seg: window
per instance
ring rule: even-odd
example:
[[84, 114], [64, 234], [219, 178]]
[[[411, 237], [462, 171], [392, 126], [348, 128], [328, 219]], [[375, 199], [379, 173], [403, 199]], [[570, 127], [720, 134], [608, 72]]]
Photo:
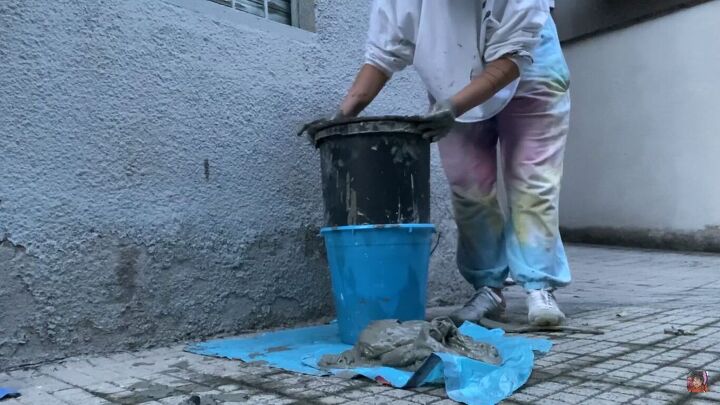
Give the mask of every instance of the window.
[[234, 9], [276, 22], [301, 28], [310, 31], [314, 31], [314, 5], [312, 0], [208, 0]]

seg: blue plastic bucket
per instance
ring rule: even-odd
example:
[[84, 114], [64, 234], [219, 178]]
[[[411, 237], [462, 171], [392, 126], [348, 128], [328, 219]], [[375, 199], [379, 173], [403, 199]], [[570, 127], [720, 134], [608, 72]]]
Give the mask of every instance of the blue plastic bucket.
[[381, 319], [424, 320], [427, 289], [428, 269], [432, 236], [436, 228], [431, 224], [394, 224], [390, 225], [366, 225], [323, 228], [321, 232], [325, 239], [341, 341], [348, 344], [355, 344], [359, 334], [371, 321]]

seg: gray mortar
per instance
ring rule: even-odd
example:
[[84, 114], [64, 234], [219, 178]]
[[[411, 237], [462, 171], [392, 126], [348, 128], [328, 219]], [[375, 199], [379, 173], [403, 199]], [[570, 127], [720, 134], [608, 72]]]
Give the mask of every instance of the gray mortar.
[[395, 320], [381, 320], [372, 322], [361, 332], [355, 345], [351, 348], [337, 355], [330, 354], [322, 356], [318, 363], [320, 367], [335, 368], [350, 368], [381, 365], [402, 368], [415, 371], [429, 358], [432, 353], [441, 352], [452, 353], [497, 365], [503, 362], [496, 348], [489, 344], [477, 342], [461, 333], [450, 318], [442, 317], [427, 321], [413, 321], [399, 322]]
[[[368, 3], [348, 0], [317, 1], [317, 32], [304, 39], [255, 29], [162, 1], [82, 2], [74, 1], [4, 0], [0, 6], [0, 242], [0, 369], [88, 352], [109, 352], [315, 319], [332, 314], [331, 295], [322, 242], [315, 236], [322, 221], [319, 161], [317, 151], [295, 133], [305, 121], [332, 114], [362, 60]], [[430, 297], [442, 297], [459, 303], [469, 291], [455, 270], [453, 249], [455, 241], [446, 185], [436, 154], [433, 161], [433, 219], [444, 237], [432, 260]], [[397, 75], [367, 113], [410, 115], [426, 111], [426, 95], [412, 71]]]

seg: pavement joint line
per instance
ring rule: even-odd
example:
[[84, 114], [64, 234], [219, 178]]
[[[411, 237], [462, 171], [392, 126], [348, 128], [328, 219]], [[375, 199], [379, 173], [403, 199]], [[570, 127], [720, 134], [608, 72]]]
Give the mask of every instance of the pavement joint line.
[[[634, 353], [640, 350], [648, 348], [655, 348], [659, 349], [662, 347], [657, 347], [657, 344], [667, 342], [680, 336], [668, 335], [668, 336], [656, 342], [652, 343], [638, 343], [626, 342], [631, 343], [637, 346], [626, 351], [605, 359], [604, 361], [616, 358], [621, 357], [628, 354]], [[701, 326], [701, 328], [707, 327], [712, 325], [719, 324], [720, 320], [710, 322]], [[700, 352], [704, 352], [704, 349], [695, 349], [697, 350], [685, 349], [691, 352], [691, 354], [696, 354]], [[673, 350], [672, 348], [662, 348], [664, 353], [668, 351]], [[594, 364], [592, 363], [585, 366], [587, 367], [591, 367], [596, 365], [600, 363], [600, 362]], [[693, 341], [685, 343], [688, 344]]]
[[[78, 389], [90, 395], [97, 396], [101, 398], [96, 392], [89, 390], [87, 388], [68, 381], [62, 380], [58, 378], [48, 374], [44, 372], [42, 372], [38, 375], [51, 378], [63, 383], [69, 386], [71, 388], [64, 388], [57, 391], [61, 391], [71, 389]], [[147, 382], [151, 381], [140, 378], [134, 377], [133, 378]], [[54, 392], [52, 393], [47, 394], [54, 396]], [[121, 386], [117, 388], [122, 388]], [[108, 402], [113, 402], [108, 400]]]
[[[263, 387], [263, 383], [254, 384], [246, 380], [239, 380], [232, 377], [210, 375], [196, 372], [192, 370], [187, 370], [195, 374], [192, 379], [183, 378], [184, 380], [196, 385], [203, 386], [210, 388], [215, 388], [214, 385], [220, 386], [229, 383], [235, 384], [243, 388], [248, 388], [265, 393], [280, 394], [280, 396], [285, 396], [289, 399], [297, 399], [287, 395], [284, 393], [280, 393], [275, 390], [268, 389], [267, 387]], [[267, 373], [260, 375], [253, 375], [253, 377], [262, 378], [269, 374], [274, 376], [274, 373]], [[217, 384], [207, 384], [206, 380], [216, 380]]]
[[[611, 357], [592, 356], [602, 360], [583, 365], [583, 368], [593, 367], [603, 362], [620, 358], [625, 355], [633, 353], [646, 348], [653, 347], [660, 349], [664, 349], [660, 354], [675, 350], [672, 348], [662, 348], [654, 346], [661, 342], [656, 342], [652, 344], [635, 344], [639, 347], [629, 349], [628, 351], [620, 353]], [[617, 386], [617, 382], [610, 382], [597, 378], [590, 380], [580, 376], [574, 375], [573, 377], [586, 380], [577, 384], [566, 387], [567, 388], [575, 387], [583, 383], [594, 381], [607, 383], [613, 386], [604, 391], [598, 393], [589, 399], [610, 391]], [[643, 393], [632, 398], [632, 400], [638, 399], [651, 392], [660, 392], [672, 395], [678, 395], [677, 393], [660, 389], [656, 387], [645, 388]], [[672, 366], [674, 363], [662, 363], [656, 367], [641, 374], [647, 374], [665, 367]], [[702, 325], [697, 329], [706, 328], [719, 323], [720, 320], [715, 320]], [[567, 377], [568, 370], [560, 373], [551, 377], [553, 380], [563, 377]], [[687, 357], [700, 353], [705, 353], [704, 349], [696, 349], [694, 350], [687, 350], [691, 353]], [[523, 387], [531, 387], [540, 385], [544, 382], [542, 380], [534, 384], [527, 384]], [[660, 341], [663, 342], [670, 340], [679, 336], [670, 335]], [[588, 357], [583, 355], [579, 355], [564, 362], [568, 362], [579, 357]], [[539, 397], [539, 399], [545, 399], [552, 394]], [[720, 374], [716, 377], [720, 381]], [[637, 361], [630, 363], [639, 363]], [[622, 366], [617, 369], [625, 367]]]
[[[301, 403], [310, 405], [321, 404], [320, 402], [311, 398], [307, 398], [268, 388], [263, 386], [263, 383], [252, 383], [247, 381], [224, 376], [222, 377], [203, 374], [202, 375], [210, 377], [213, 379], [221, 380], [222, 385], [228, 382], [238, 385], [243, 388], [249, 388], [264, 393], [274, 394], [286, 399], [289, 399], [295, 401], [301, 401]], [[272, 372], [257, 376], [263, 379], [263, 376], [268, 374], [272, 375], [279, 374], [276, 372]], [[208, 385], [204, 384], [200, 384], [195, 381], [190, 380], [190, 381], [199, 385]]]

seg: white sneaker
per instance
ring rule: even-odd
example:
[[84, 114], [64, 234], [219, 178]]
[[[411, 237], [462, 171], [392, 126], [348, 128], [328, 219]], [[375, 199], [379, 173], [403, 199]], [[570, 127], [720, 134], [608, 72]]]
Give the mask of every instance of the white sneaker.
[[541, 290], [532, 290], [527, 294], [528, 320], [531, 325], [544, 326], [553, 326], [561, 324], [565, 320], [565, 316], [559, 307], [552, 292], [548, 290], [539, 289]]

